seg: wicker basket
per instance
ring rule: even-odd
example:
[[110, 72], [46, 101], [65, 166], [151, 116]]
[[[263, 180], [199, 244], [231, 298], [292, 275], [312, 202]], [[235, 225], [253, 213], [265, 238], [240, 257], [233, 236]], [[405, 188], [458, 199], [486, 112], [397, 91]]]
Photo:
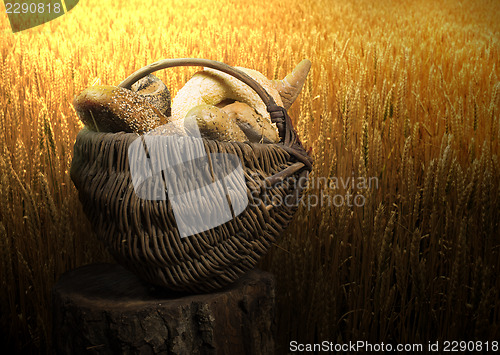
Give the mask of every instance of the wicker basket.
[[[304, 184], [312, 165], [312, 161], [298, 139], [286, 110], [276, 104], [270, 95], [254, 80], [243, 72], [222, 63], [208, 60], [184, 58], [159, 61], [141, 69], [121, 83], [121, 87], [128, 88], [139, 79], [157, 70], [177, 66], [206, 66], [226, 72], [247, 84], [259, 95], [266, 105], [273, 121], [277, 124], [281, 140], [279, 144], [266, 144], [227, 142], [203, 139], [203, 146], [208, 154], [232, 154], [238, 157], [244, 174], [248, 201], [247, 207], [239, 214], [227, 222], [205, 231], [186, 237], [182, 237], [177, 226], [170, 199], [150, 200], [140, 198], [136, 193], [133, 186], [128, 154], [131, 144], [142, 137], [132, 133], [98, 133], [84, 128], [77, 136], [71, 170], [71, 177], [79, 192], [80, 200], [94, 230], [118, 262], [152, 284], [177, 291], [204, 292], [221, 288], [237, 279], [248, 270], [253, 268], [288, 225], [298, 205]], [[209, 201], [202, 208], [210, 208], [218, 201]]]

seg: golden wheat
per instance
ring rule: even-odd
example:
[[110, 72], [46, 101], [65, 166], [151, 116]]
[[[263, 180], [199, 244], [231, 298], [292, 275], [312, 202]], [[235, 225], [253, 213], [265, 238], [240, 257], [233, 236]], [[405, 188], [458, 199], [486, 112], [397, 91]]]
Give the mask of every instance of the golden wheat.
[[[289, 111], [302, 141], [316, 158], [311, 179], [328, 178], [326, 184], [309, 186], [305, 199], [314, 195], [333, 199], [349, 195], [365, 197], [363, 206], [324, 204], [301, 206], [293, 223], [261, 265], [277, 274], [278, 353], [286, 353], [289, 340], [313, 343], [317, 339], [344, 342], [351, 340], [414, 342], [431, 340], [498, 339], [500, 319], [499, 279], [500, 257], [500, 167], [498, 159], [500, 136], [500, 26], [494, 14], [500, 11], [499, 2], [489, 1], [359, 1], [268, 1], [197, 2], [193, 0], [167, 1], [146, 6], [139, 0], [107, 2], [92, 0], [77, 5], [70, 13], [44, 25], [16, 34], [10, 33], [6, 16], [0, 19], [2, 38], [0, 49], [0, 249], [0, 321], [7, 345], [20, 349], [50, 351], [50, 289], [61, 273], [82, 264], [110, 259], [92, 233], [79, 204], [69, 174], [74, 138], [82, 127], [71, 105], [74, 96], [97, 80], [106, 85], [115, 85], [138, 68], [162, 58], [201, 57], [259, 70], [270, 78], [282, 78], [305, 56], [314, 63], [299, 100]], [[157, 73], [174, 95], [197, 69], [177, 68]], [[333, 178], [345, 178], [376, 177], [378, 185], [362, 189], [352, 185], [329, 188]]]

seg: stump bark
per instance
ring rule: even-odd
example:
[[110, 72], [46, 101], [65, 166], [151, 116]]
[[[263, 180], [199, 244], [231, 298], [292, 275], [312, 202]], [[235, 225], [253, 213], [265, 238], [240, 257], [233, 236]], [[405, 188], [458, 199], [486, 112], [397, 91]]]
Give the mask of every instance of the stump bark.
[[175, 293], [154, 287], [143, 282], [135, 275], [117, 264], [92, 264], [65, 273], [53, 288], [53, 342], [55, 352], [61, 354], [211, 354], [274, 354], [274, 279], [271, 274], [258, 270], [252, 270], [235, 283], [218, 292], [194, 295]]

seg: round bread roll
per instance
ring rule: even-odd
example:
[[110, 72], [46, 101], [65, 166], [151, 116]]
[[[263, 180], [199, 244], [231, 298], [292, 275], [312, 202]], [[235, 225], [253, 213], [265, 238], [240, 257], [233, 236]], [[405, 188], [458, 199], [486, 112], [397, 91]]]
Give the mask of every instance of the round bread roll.
[[221, 107], [221, 110], [226, 113], [229, 121], [234, 122], [244, 133], [248, 141], [256, 143], [273, 143], [279, 141], [279, 136], [274, 125], [262, 117], [251, 107], [247, 103], [235, 102]]
[[226, 112], [212, 105], [200, 105], [191, 109], [187, 114], [184, 120], [184, 128], [187, 134], [194, 136], [199, 132], [203, 138], [222, 141], [236, 141], [243, 142], [248, 140], [243, 132], [234, 121], [229, 118]]

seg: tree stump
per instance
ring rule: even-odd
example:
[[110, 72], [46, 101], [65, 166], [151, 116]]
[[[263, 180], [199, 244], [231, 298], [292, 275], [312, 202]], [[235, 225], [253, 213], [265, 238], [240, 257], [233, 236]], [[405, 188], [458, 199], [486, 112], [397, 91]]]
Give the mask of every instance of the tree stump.
[[274, 280], [271, 274], [258, 270], [250, 271], [235, 283], [218, 292], [194, 295], [175, 293], [154, 287], [143, 282], [136, 276], [117, 264], [92, 264], [65, 273], [55, 285], [52, 292], [54, 317], [53, 322], [53, 342], [55, 352], [61, 354], [214, 354], [274, 354]]

